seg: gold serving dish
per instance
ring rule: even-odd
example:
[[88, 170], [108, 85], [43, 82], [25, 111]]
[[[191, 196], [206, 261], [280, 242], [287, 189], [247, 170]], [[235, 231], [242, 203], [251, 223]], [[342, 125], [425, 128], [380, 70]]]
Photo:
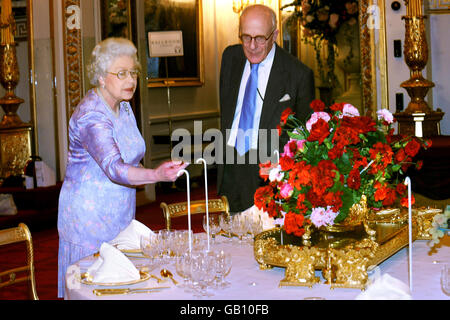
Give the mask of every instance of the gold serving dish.
[[[349, 230], [319, 229], [313, 231], [305, 238], [289, 235], [281, 228], [276, 228], [262, 232], [255, 237], [254, 248], [254, 255], [262, 270], [274, 267], [286, 268], [285, 278], [280, 281], [279, 286], [306, 286], [311, 287], [321, 280], [315, 274], [315, 270], [321, 270], [326, 283], [333, 288], [340, 287], [365, 289], [368, 281], [367, 271], [387, 259], [408, 244], [409, 239], [408, 224], [408, 213], [399, 209], [386, 211], [372, 212], [367, 216], [365, 223]], [[430, 239], [428, 232], [435, 214], [443, 211], [439, 209], [413, 209], [412, 214], [412, 239]]]

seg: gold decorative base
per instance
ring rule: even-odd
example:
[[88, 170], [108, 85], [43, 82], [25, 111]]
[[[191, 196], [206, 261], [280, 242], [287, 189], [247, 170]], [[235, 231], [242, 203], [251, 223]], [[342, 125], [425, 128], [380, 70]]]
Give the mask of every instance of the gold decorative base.
[[424, 137], [425, 138], [433, 136], [440, 135], [440, 122], [444, 116], [444, 112], [438, 111], [432, 111], [429, 113], [417, 113], [413, 114], [404, 112], [399, 113], [395, 113], [394, 116], [398, 123], [398, 130], [399, 134], [407, 135]]
[[11, 127], [4, 128], [0, 127], [0, 178], [4, 179], [10, 176], [23, 175], [25, 166], [31, 155], [31, 135], [32, 125], [23, 122], [22, 126]]
[[[330, 235], [328, 231], [320, 230], [311, 232], [308, 240], [286, 234], [281, 228], [276, 228], [263, 232], [256, 236], [254, 246], [254, 255], [262, 270], [274, 267], [286, 267], [285, 278], [280, 281], [279, 286], [306, 286], [311, 287], [321, 280], [315, 276], [315, 270], [321, 270], [326, 284], [330, 285], [330, 288], [356, 288], [364, 290], [368, 282], [367, 269], [379, 264], [407, 245], [409, 240], [408, 225], [408, 213], [399, 209], [368, 214], [367, 225], [374, 231], [374, 235], [370, 236], [362, 225], [361, 227], [347, 232], [341, 232]], [[443, 211], [439, 209], [413, 209], [413, 227], [412, 234], [413, 240], [420, 239], [430, 239], [428, 232], [434, 215]]]

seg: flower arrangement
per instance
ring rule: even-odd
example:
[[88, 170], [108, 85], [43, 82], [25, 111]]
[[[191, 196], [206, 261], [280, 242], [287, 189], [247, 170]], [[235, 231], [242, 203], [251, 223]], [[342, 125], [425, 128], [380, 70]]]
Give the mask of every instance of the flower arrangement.
[[430, 246], [434, 246], [434, 245], [439, 243], [441, 238], [444, 236], [444, 232], [450, 235], [449, 225], [450, 223], [450, 205], [447, 205], [447, 206], [443, 214], [436, 214], [433, 218], [432, 226], [431, 227], [429, 231], [430, 234], [432, 238], [430, 242], [429, 243]]
[[[413, 164], [420, 170], [421, 162], [413, 163], [412, 159], [422, 147], [427, 148], [431, 145], [431, 141], [425, 141], [417, 137], [401, 136], [394, 136], [392, 125], [394, 121], [393, 115], [386, 109], [378, 111], [376, 120], [366, 116], [361, 116], [355, 107], [347, 103], [335, 103], [327, 109], [321, 100], [314, 100], [310, 105], [314, 111], [308, 121], [304, 125], [297, 119], [289, 108], [282, 113], [279, 129], [279, 133], [286, 131], [290, 139], [284, 147], [284, 151], [280, 156], [279, 163], [274, 164], [270, 163], [260, 164], [260, 176], [269, 183], [257, 189], [254, 196], [255, 207], [265, 211], [273, 218], [282, 218], [286, 232], [298, 236], [303, 235], [305, 226], [311, 224], [317, 227], [328, 226], [344, 221], [352, 205], [360, 202], [362, 195], [366, 196], [368, 205], [370, 209], [392, 206], [399, 200], [401, 206], [408, 206], [407, 188], [402, 177], [407, 168]], [[412, 195], [412, 203], [416, 202]]]
[[[334, 72], [335, 54], [334, 45], [336, 45], [336, 35], [341, 25], [345, 22], [353, 25], [357, 23], [358, 15], [358, 0], [339, 1], [333, 0], [296, 0], [280, 8], [283, 9], [288, 7], [295, 6], [301, 10], [295, 10], [294, 17], [299, 18], [303, 29], [303, 39], [305, 43], [311, 44], [314, 48], [316, 55], [316, 60], [318, 64], [319, 75], [323, 85], [327, 85], [333, 88], [337, 82], [337, 78]], [[327, 43], [328, 54], [326, 62], [326, 71], [322, 61], [320, 53], [324, 39]]]

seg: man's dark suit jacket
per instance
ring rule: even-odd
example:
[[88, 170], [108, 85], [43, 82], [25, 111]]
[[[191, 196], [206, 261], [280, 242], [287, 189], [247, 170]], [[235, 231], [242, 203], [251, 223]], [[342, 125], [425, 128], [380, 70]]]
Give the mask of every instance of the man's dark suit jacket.
[[[289, 107], [296, 113], [296, 117], [304, 121], [311, 113], [310, 103], [314, 98], [315, 92], [313, 71], [285, 50], [276, 45], [274, 58], [265, 93], [260, 121], [259, 129], [276, 129], [283, 111]], [[220, 195], [226, 195], [229, 199], [231, 212], [239, 212], [252, 206], [254, 193], [259, 186], [263, 184], [263, 180], [259, 176], [259, 164], [226, 165], [224, 160], [223, 164], [218, 164], [217, 188]], [[220, 75], [220, 96], [221, 118], [221, 129], [223, 136], [224, 150], [223, 154], [225, 158], [225, 149], [227, 141], [226, 130], [231, 128], [235, 112], [240, 85], [246, 59], [241, 45], [234, 45], [226, 48], [223, 52]], [[287, 137], [280, 141], [279, 152], [282, 153]], [[287, 101], [279, 102], [287, 93], [291, 98]], [[229, 174], [224, 185], [224, 174]], [[270, 146], [270, 139], [268, 139], [268, 150]], [[258, 148], [262, 142], [258, 140]]]

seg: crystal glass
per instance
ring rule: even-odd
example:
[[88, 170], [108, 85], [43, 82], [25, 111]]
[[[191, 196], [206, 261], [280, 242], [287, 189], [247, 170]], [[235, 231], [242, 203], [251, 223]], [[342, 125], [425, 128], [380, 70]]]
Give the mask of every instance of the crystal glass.
[[240, 215], [241, 214], [236, 214], [238, 215], [233, 216], [232, 225], [232, 229], [235, 234], [239, 237], [239, 242], [242, 243], [243, 236], [247, 233], [247, 228], [246, 221], [245, 217]]
[[229, 214], [223, 213], [222, 213], [219, 218], [219, 223], [222, 230], [228, 235], [229, 239], [229, 241], [232, 241], [232, 220]]
[[221, 289], [226, 288], [230, 286], [229, 282], [225, 281], [225, 277], [230, 273], [232, 265], [232, 261], [231, 254], [227, 253], [222, 250], [220, 251], [215, 253], [215, 258], [216, 278], [215, 287]]
[[184, 288], [185, 293], [186, 292], [190, 292], [190, 260], [191, 256], [189, 253], [185, 253], [181, 255], [176, 257], [175, 267], [176, 269], [177, 274], [183, 279], [183, 283], [178, 287]]
[[[215, 238], [215, 236], [220, 232], [221, 228], [220, 226], [219, 215], [215, 214], [211, 214], [213, 215], [209, 215], [209, 230], [212, 241], [214, 244]], [[206, 233], [207, 231], [207, 217], [205, 214], [203, 217], [203, 227], [205, 231]]]
[[152, 233], [147, 236], [141, 236], [140, 241], [140, 247], [142, 252], [144, 256], [148, 258], [148, 264], [149, 270], [153, 270], [155, 267], [159, 266], [160, 262], [161, 243], [159, 240], [158, 236]]
[[194, 295], [198, 297], [212, 296], [212, 293], [208, 292], [207, 289], [211, 284], [215, 276], [215, 271], [214, 258], [210, 255], [205, 252], [198, 254], [194, 254], [191, 256], [190, 267], [190, 274], [192, 281], [192, 289], [194, 289]]

